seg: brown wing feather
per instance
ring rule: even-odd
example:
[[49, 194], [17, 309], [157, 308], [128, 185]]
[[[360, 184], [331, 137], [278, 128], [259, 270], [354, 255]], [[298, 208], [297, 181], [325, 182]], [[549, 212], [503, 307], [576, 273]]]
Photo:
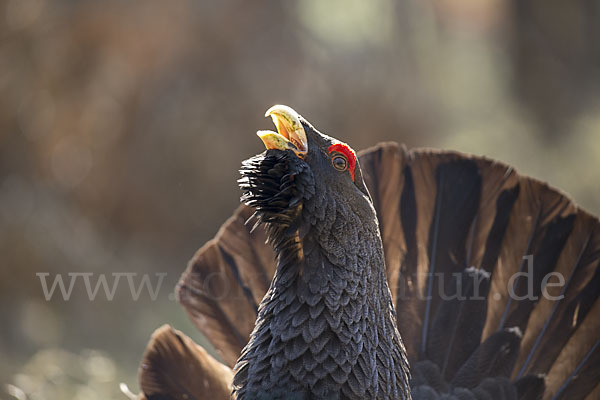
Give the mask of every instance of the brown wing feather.
[[223, 399], [230, 399], [232, 390], [231, 384], [233, 377], [232, 371], [209, 355], [203, 348], [197, 345], [188, 337], [166, 324], [154, 332], [144, 354], [139, 371], [139, 380], [143, 398], [154, 399], [172, 400], [187, 399], [191, 400], [206, 399], [216, 400]]

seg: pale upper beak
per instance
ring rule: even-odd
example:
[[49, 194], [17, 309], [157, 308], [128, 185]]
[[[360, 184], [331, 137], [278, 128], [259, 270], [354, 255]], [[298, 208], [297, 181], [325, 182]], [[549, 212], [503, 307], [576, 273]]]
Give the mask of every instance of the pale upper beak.
[[300, 121], [299, 115], [296, 111], [289, 107], [284, 105], [275, 105], [267, 110], [264, 116], [271, 116], [278, 132], [268, 131], [258, 131], [257, 134], [268, 149], [292, 150], [299, 158], [305, 158], [308, 151], [308, 143], [305, 131]]

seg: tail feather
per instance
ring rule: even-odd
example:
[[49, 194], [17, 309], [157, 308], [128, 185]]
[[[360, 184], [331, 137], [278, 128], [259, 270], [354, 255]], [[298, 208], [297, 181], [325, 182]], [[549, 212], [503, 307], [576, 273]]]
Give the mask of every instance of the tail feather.
[[[513, 301], [514, 296], [509, 295], [511, 291], [516, 294], [522, 296], [524, 291], [529, 288], [522, 279], [510, 281], [516, 274], [526, 272], [528, 265], [528, 256], [533, 256], [534, 263], [536, 268], [540, 267], [547, 271], [552, 268], [552, 258], [543, 264], [538, 264], [537, 254], [545, 258], [544, 251], [548, 250], [556, 254], [555, 250], [540, 246], [540, 242], [545, 238], [548, 240], [555, 239], [555, 235], [561, 226], [555, 227], [555, 218], [566, 216], [568, 212], [573, 212], [574, 207], [567, 198], [540, 182], [527, 178], [520, 177], [518, 184], [519, 188], [519, 194], [512, 209], [510, 219], [503, 238], [499, 256], [493, 269], [492, 286], [490, 296], [493, 300], [488, 303], [488, 318], [484, 332], [484, 338], [506, 326], [518, 325], [524, 331], [527, 316], [531, 310], [532, 302], [524, 301]], [[540, 290], [540, 282], [534, 280], [533, 290]], [[550, 230], [551, 234], [545, 235]], [[563, 234], [560, 239], [565, 239]], [[564, 209], [569, 206], [569, 210]]]
[[[575, 221], [572, 234], [565, 246], [557, 264], [555, 271], [561, 274], [565, 279], [564, 285], [556, 287], [549, 286], [545, 289], [553, 297], [542, 296], [535, 310], [529, 318], [528, 328], [522, 344], [522, 349], [515, 373], [517, 378], [527, 373], [535, 373], [549, 370], [565, 343], [585, 318], [592, 304], [600, 291], [600, 268], [598, 268], [600, 243], [600, 234], [593, 232], [597, 227], [597, 221], [592, 217], [584, 213], [580, 213]], [[555, 278], [552, 283], [557, 283]]]
[[467, 249], [466, 245], [470, 229], [474, 223], [481, 195], [481, 178], [476, 164], [471, 160], [462, 160], [458, 159], [440, 163], [435, 170], [437, 187], [433, 218], [430, 227], [428, 246], [429, 262], [424, 313], [420, 348], [423, 358], [428, 341], [428, 335], [431, 328], [432, 313], [440, 303], [441, 298], [438, 294], [444, 294], [451, 278], [454, 273], [459, 273], [466, 267]]
[[139, 375], [140, 388], [144, 399], [151, 400], [172, 400], [187, 399], [191, 400], [208, 399], [221, 400], [230, 399], [232, 388], [231, 384], [233, 377], [232, 371], [209, 355], [203, 348], [197, 345], [188, 337], [166, 324], [154, 332], [140, 364]]
[[511, 167], [480, 158], [472, 159], [477, 163], [482, 183], [482, 196], [478, 207], [476, 220], [472, 227], [472, 236], [467, 244], [468, 252], [467, 265], [479, 267], [490, 273], [493, 269], [493, 264], [496, 260], [514, 203], [519, 193], [519, 188], [517, 184], [518, 176]]
[[275, 267], [273, 251], [265, 242], [266, 238], [263, 229], [256, 229], [251, 232], [251, 227], [245, 224], [253, 212], [248, 208], [242, 205], [236, 212], [223, 226], [215, 238], [203, 246], [190, 262], [177, 287], [178, 298], [199, 330], [207, 336], [228, 365], [232, 368], [247, 341], [255, 323], [257, 312], [257, 306], [268, 289]]
[[[518, 326], [521, 330], [525, 331], [529, 317], [541, 294], [545, 277], [555, 269], [559, 257], [564, 247], [566, 241], [571, 232], [574, 218], [574, 213], [565, 217], [557, 217], [545, 227], [543, 235], [539, 240], [541, 243], [533, 248], [537, 247], [532, 255], [531, 261], [524, 260], [520, 265], [524, 266], [531, 262], [533, 264], [532, 274], [529, 280], [521, 279], [515, 280], [513, 286], [509, 280], [508, 284], [514, 290], [513, 294], [509, 294], [503, 316], [498, 329], [502, 329], [505, 326]], [[518, 301], [515, 300], [518, 295]], [[523, 272], [523, 268], [519, 271]]]
[[[571, 336], [552, 366], [548, 374], [548, 391], [546, 399], [567, 399], [582, 398], [593, 389], [600, 379], [600, 347], [599, 343], [600, 321], [600, 301], [596, 301], [593, 307], [578, 328]], [[593, 338], [592, 344], [588, 338]], [[568, 394], [577, 394], [572, 397]]]
[[440, 366], [441, 373], [447, 381], [451, 381], [455, 373], [479, 346], [481, 334], [485, 322], [486, 304], [482, 299], [480, 291], [485, 292], [489, 284], [489, 274], [473, 268], [469, 268], [460, 274], [455, 276], [450, 286], [452, 292], [448, 294], [450, 299], [439, 304], [432, 323], [430, 339], [427, 344], [426, 357]]
[[600, 372], [597, 367], [600, 362], [600, 341], [597, 341], [578, 364], [554, 396], [556, 399], [566, 399], [579, 398], [585, 395], [591, 391], [600, 378]]

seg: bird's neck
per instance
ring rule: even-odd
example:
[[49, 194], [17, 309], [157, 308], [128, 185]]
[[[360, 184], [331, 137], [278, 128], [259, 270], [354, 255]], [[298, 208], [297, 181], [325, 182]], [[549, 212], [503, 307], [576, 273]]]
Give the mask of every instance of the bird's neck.
[[238, 397], [250, 393], [267, 393], [277, 396], [278, 390], [323, 398], [392, 398], [401, 399], [408, 398], [408, 367], [396, 325], [390, 293], [385, 276], [383, 254], [378, 230], [362, 232], [363, 241], [346, 246], [324, 242], [315, 229], [287, 250], [296, 249], [294, 254], [279, 253], [279, 265], [271, 286], [261, 304], [256, 326], [239, 362], [235, 385], [244, 387], [238, 393]]

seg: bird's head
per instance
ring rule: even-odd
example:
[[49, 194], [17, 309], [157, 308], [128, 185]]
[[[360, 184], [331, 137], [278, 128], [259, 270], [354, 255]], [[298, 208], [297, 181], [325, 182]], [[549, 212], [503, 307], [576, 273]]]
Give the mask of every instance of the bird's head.
[[[244, 194], [241, 200], [256, 210], [257, 221], [267, 225], [271, 242], [275, 245], [275, 249], [279, 254], [278, 241], [280, 246], [297, 242], [312, 228], [319, 230], [331, 230], [337, 228], [336, 217], [342, 212], [345, 221], [352, 221], [365, 224], [377, 224], [375, 214], [369, 194], [363, 179], [358, 159], [355, 151], [343, 142], [321, 133], [289, 106], [277, 105], [270, 108], [265, 114], [272, 118], [278, 132], [262, 131], [256, 132], [268, 150], [244, 162], [241, 171], [242, 177], [239, 182]], [[345, 232], [337, 232], [343, 236]]]

